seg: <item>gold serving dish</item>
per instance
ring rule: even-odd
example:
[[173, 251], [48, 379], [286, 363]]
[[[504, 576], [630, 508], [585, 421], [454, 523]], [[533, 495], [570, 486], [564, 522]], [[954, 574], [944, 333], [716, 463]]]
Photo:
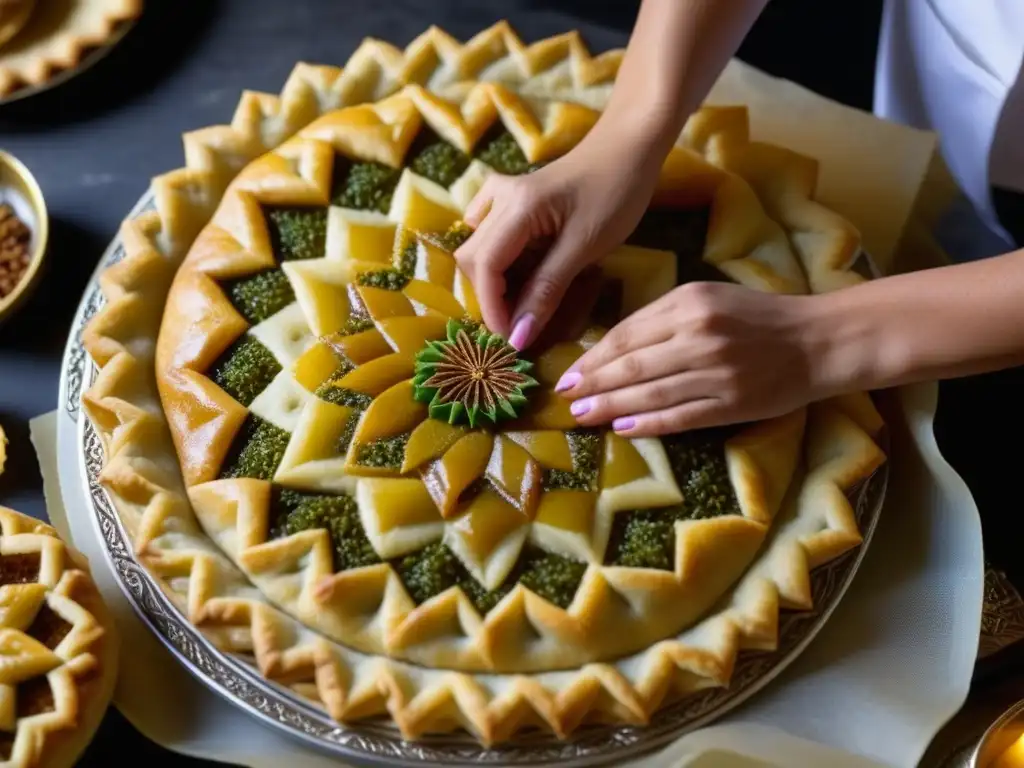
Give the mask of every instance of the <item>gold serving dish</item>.
[[49, 228], [49, 219], [43, 195], [38, 183], [25, 165], [7, 152], [0, 150], [0, 204], [8, 204], [31, 232], [30, 251], [30, 262], [11, 293], [0, 298], [0, 322], [6, 321], [20, 307], [38, 282], [47, 251]]
[[969, 768], [1024, 768], [1024, 700], [1021, 700], [1005, 711], [985, 732], [970, 759]]

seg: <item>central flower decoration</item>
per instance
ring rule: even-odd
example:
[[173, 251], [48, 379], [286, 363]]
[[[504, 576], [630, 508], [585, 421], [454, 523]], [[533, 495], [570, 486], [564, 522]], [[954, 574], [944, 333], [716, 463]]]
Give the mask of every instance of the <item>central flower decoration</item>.
[[[566, 399], [554, 392], [555, 383], [601, 333], [587, 320], [594, 308], [584, 300], [597, 295], [588, 284], [565, 302], [550, 325], [566, 337], [545, 339], [531, 364], [503, 339], [484, 328], [475, 292], [453, 257], [464, 228], [458, 223], [447, 232], [435, 225], [441, 214], [420, 202], [405, 218], [430, 220], [430, 227], [395, 226], [387, 254], [382, 250], [384, 225], [355, 216], [331, 224], [340, 242], [360, 245], [357, 259], [348, 252], [289, 267], [303, 311], [320, 338], [297, 359], [290, 374], [305, 390], [306, 403], [275, 479], [281, 484], [308, 491], [352, 494], [366, 545], [353, 565], [365, 565], [375, 557], [391, 563], [417, 604], [457, 585], [483, 614], [519, 583], [563, 608], [569, 605], [589, 564], [603, 564], [616, 512], [679, 504], [682, 497], [661, 440], [626, 440], [607, 430], [580, 430]], [[622, 269], [629, 296], [643, 283], [645, 273]]]
[[533, 368], [532, 363], [518, 358], [517, 351], [500, 336], [480, 327], [474, 331], [455, 319], [447, 322], [447, 339], [439, 341], [431, 341], [417, 354], [414, 383], [414, 395], [418, 401], [428, 403], [430, 417], [454, 424], [468, 422], [472, 428], [487, 422], [495, 426], [500, 420], [518, 417], [528, 400], [523, 391], [539, 383], [526, 373]]

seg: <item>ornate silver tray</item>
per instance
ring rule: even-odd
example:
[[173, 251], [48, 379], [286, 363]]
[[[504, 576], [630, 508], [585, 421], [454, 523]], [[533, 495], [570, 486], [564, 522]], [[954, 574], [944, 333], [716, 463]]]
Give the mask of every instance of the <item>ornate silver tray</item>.
[[[509, 744], [487, 749], [466, 733], [404, 741], [393, 724], [382, 720], [344, 726], [285, 688], [262, 678], [251, 658], [219, 651], [184, 617], [135, 558], [129, 540], [113, 504], [98, 479], [104, 463], [103, 443], [91, 422], [80, 409], [81, 394], [90, 387], [98, 370], [81, 343], [83, 328], [105, 303], [97, 279], [100, 272], [122, 259], [125, 253], [119, 239], [114, 240], [102, 257], [80, 303], [65, 351], [60, 390], [60, 406], [74, 427], [73, 434], [60, 433], [61, 440], [73, 438], [80, 461], [83, 490], [114, 575], [137, 613], [183, 666], [211, 690], [256, 719], [310, 745], [356, 765], [376, 766], [469, 765], [564, 765], [573, 767], [613, 765], [656, 749], [726, 714], [772, 681], [799, 655], [824, 625], [846, 591], [864, 557], [879, 518], [888, 478], [888, 462], [856, 490], [854, 508], [863, 539], [861, 546], [812, 573], [813, 611], [782, 613], [777, 651], [741, 653], [728, 688], [701, 691], [656, 713], [648, 727], [590, 727], [579, 729], [571, 740], [562, 741], [548, 733], [526, 733]], [[131, 213], [133, 217], [154, 206], [151, 194], [145, 195]]]

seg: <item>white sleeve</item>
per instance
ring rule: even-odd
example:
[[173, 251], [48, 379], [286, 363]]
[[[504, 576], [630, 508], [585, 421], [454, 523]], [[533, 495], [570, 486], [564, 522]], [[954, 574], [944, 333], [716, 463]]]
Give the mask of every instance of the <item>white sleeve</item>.
[[[1024, 191], [1024, 87], [1014, 87], [1020, 77], [1024, 52], [1024, 3], [1019, 0], [885, 0], [875, 83], [875, 113], [880, 117], [938, 133], [943, 156], [955, 179], [990, 227], [1005, 236], [993, 208], [990, 189], [993, 183]], [[998, 165], [997, 175], [989, 170]], [[1012, 91], [1013, 104], [1007, 103]]]

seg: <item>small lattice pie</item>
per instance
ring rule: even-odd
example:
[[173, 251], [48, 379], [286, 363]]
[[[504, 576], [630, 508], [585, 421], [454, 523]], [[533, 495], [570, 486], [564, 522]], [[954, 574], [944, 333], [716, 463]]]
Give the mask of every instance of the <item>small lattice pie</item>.
[[109, 704], [116, 678], [118, 646], [112, 620], [91, 577], [84, 558], [61, 541], [52, 527], [0, 506], [0, 766], [55, 768], [73, 765], [94, 734]]
[[645, 723], [659, 707], [706, 686], [727, 684], [739, 650], [774, 647], [780, 608], [810, 608], [809, 571], [861, 543], [849, 497], [886, 459], [877, 442], [883, 423], [867, 394], [831, 400], [766, 422], [656, 439], [627, 440], [604, 429], [580, 429], [553, 386], [558, 377], [615, 322], [686, 281], [724, 279], [779, 293], [824, 292], [860, 282], [858, 232], [812, 199], [816, 164], [786, 149], [749, 143], [745, 108], [705, 108], [694, 114], [663, 167], [652, 206], [628, 241], [578, 278], [543, 338], [522, 355], [483, 326], [475, 294], [452, 254], [468, 233], [461, 214], [490, 173], [527, 174], [572, 149], [595, 123], [622, 53], [591, 58], [574, 33], [525, 47], [503, 23], [462, 45], [434, 29], [402, 51], [370, 41], [342, 71], [301, 67], [281, 98], [249, 97], [229, 129], [210, 129], [185, 137], [190, 168], [156, 180], [157, 209], [122, 228], [127, 257], [102, 276], [108, 305], [87, 328], [86, 345], [102, 372], [83, 402], [104, 439], [108, 462], [102, 475], [143, 561], [191, 620], [225, 649], [252, 653], [262, 670], [348, 722], [387, 713], [408, 738], [464, 727], [489, 744], [536, 725], [565, 737], [584, 722]]
[[[40, 0], [30, 3], [20, 0], [0, 0], [0, 99], [21, 88], [43, 85], [59, 74], [78, 65], [87, 52], [107, 43], [123, 23], [137, 18], [142, 12], [143, 0]], [[12, 23], [10, 39], [3, 38], [4, 16], [10, 14]], [[5, 13], [6, 4], [12, 7]]]

